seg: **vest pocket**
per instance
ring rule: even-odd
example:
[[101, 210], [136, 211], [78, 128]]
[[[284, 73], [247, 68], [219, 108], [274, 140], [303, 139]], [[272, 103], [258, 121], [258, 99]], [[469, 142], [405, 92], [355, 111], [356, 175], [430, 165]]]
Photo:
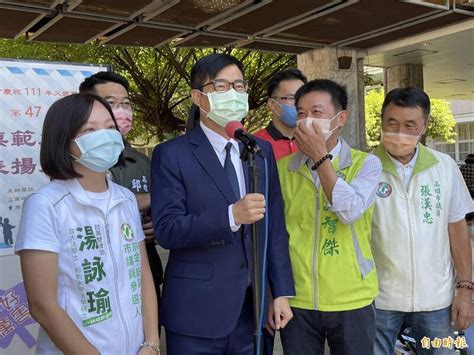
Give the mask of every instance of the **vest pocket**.
[[374, 261], [370, 259], [365, 258], [362, 253], [353, 224], [351, 224], [350, 227], [353, 242], [357, 263], [358, 264], [362, 279], [366, 279], [365, 278], [374, 268]]

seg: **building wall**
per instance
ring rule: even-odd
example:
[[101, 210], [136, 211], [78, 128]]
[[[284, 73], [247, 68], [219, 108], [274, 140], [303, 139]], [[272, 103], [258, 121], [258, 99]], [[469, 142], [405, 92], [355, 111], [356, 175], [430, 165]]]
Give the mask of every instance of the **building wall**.
[[440, 140], [427, 139], [427, 146], [448, 154], [459, 164], [461, 164], [469, 153], [474, 153], [474, 101], [464, 100], [452, 100], [451, 103], [452, 112], [457, 123], [455, 128], [456, 134], [455, 143], [451, 144], [447, 144]]

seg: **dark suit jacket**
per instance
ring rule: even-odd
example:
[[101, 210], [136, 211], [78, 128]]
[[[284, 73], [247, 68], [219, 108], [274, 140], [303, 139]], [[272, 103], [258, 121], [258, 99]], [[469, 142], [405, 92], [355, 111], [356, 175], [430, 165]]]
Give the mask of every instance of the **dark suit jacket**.
[[[152, 213], [155, 235], [159, 244], [170, 251], [163, 288], [163, 294], [160, 306], [160, 322], [169, 330], [186, 335], [210, 338], [219, 338], [229, 335], [234, 328], [239, 317], [252, 269], [250, 226], [244, 225], [234, 234], [229, 227], [228, 206], [236, 202], [230, 183], [216, 153], [199, 125], [194, 131], [159, 145], [154, 150], [152, 161]], [[267, 256], [267, 282], [274, 297], [295, 295], [288, 246], [288, 242], [279, 179], [271, 146], [265, 141], [257, 139], [267, 158], [269, 170], [269, 194], [266, 211], [269, 215], [269, 239]], [[255, 162], [262, 172], [258, 191], [264, 193], [264, 160], [258, 157]], [[248, 168], [245, 162], [243, 167], [248, 192]], [[263, 241], [259, 245], [259, 254], [263, 254]], [[263, 231], [262, 222], [258, 227]]]

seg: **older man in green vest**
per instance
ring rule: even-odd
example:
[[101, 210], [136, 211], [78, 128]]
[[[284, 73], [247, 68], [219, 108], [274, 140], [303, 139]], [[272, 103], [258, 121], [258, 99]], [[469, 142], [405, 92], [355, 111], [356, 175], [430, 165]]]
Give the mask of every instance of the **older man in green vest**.
[[380, 293], [375, 302], [377, 310], [377, 325], [375, 354], [393, 355], [395, 339], [403, 323], [410, 325], [420, 354], [454, 354], [454, 345], [465, 347], [464, 341], [454, 335], [454, 330], [465, 330], [471, 322], [472, 273], [471, 266], [471, 250], [465, 215], [473, 210], [473, 204], [468, 190], [459, 169], [454, 161], [446, 154], [429, 149], [419, 142], [420, 138], [426, 131], [429, 122], [430, 102], [428, 95], [420, 89], [409, 87], [391, 90], [385, 98], [382, 108], [382, 143], [374, 152], [381, 159], [383, 168], [382, 177], [378, 186], [372, 230], [372, 246], [379, 279]]
[[377, 278], [370, 245], [371, 228], [374, 198], [381, 171], [381, 163], [377, 157], [351, 148], [339, 135], [348, 118], [347, 105], [347, 94], [344, 88], [331, 80], [314, 80], [300, 87], [295, 96], [298, 120], [295, 136], [300, 152], [281, 159], [278, 164], [282, 192], [284, 199], [287, 230], [289, 235], [290, 253], [297, 295], [289, 300], [295, 317], [281, 333], [284, 353], [290, 355], [324, 354], [324, 345], [326, 338], [332, 354], [351, 355], [372, 354], [375, 335], [375, 316], [373, 301], [377, 294]]

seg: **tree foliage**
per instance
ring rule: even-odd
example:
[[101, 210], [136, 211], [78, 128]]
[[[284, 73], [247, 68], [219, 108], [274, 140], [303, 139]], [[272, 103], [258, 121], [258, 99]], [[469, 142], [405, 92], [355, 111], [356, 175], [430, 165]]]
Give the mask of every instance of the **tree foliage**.
[[[441, 99], [431, 99], [431, 110], [430, 119], [427, 131], [426, 136], [436, 139], [441, 139], [448, 143], [453, 143], [455, 136], [455, 129], [456, 121], [455, 121], [448, 101]], [[367, 146], [370, 148], [374, 148], [380, 144], [381, 118], [381, 110], [384, 98], [383, 90], [379, 89], [375, 89], [369, 91], [365, 97], [366, 131]]]
[[428, 128], [429, 136], [434, 139], [438, 138], [441, 139], [447, 143], [455, 143], [455, 128], [456, 122], [453, 115], [450, 104], [448, 101], [441, 99], [431, 99], [431, 117], [430, 122]]
[[370, 148], [376, 147], [380, 142], [380, 123], [381, 109], [384, 97], [383, 91], [376, 89], [374, 90], [370, 90], [365, 97], [365, 115], [366, 135], [367, 147]]
[[228, 48], [214, 49], [184, 48], [175, 48], [168, 46], [157, 48], [102, 46], [97, 44], [82, 45], [29, 42], [24, 40], [0, 40], [0, 50], [4, 58], [56, 61], [76, 63], [111, 64], [114, 70], [123, 75], [131, 82], [131, 100], [135, 108], [135, 124], [128, 138], [139, 138], [146, 143], [155, 135], [160, 139], [183, 132], [191, 102], [189, 93], [190, 89], [190, 72], [193, 65], [201, 57], [216, 51], [234, 55], [243, 62], [246, 78], [249, 82], [249, 101], [250, 111], [245, 123], [251, 131], [261, 126], [270, 118], [266, 106], [266, 83], [276, 72], [289, 67], [296, 66], [296, 60], [294, 56]]

